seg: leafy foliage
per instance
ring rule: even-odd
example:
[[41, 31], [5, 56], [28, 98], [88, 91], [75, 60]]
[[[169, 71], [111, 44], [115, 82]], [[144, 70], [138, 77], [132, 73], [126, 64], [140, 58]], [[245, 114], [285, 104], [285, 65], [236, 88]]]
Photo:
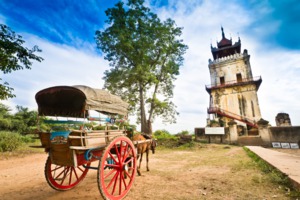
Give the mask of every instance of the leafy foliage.
[[[31, 50], [23, 46], [25, 42], [22, 38], [22, 36], [18, 35], [7, 26], [0, 23], [0, 69], [4, 74], [13, 72], [14, 71], [21, 70], [25, 68], [31, 70], [32, 60], [35, 60], [40, 62], [44, 59], [34, 54], [34, 52], [41, 52], [38, 46], [34, 46]], [[7, 82], [2, 83], [4, 84], [0, 83], [0, 99], [12, 98], [16, 96], [12, 92], [14, 88], [11, 88]], [[0, 81], [2, 81], [1, 77]]]
[[153, 134], [155, 138], [160, 139], [174, 138], [175, 136], [170, 134], [167, 130], [158, 130], [153, 133]]
[[180, 132], [179, 131], [178, 135], [189, 135], [189, 131], [185, 130], [184, 130]]
[[126, 7], [123, 2], [117, 3], [114, 7], [107, 10], [106, 13], [109, 19], [105, 22], [109, 25], [104, 31], [96, 31], [96, 40], [98, 48], [106, 54], [104, 58], [110, 62], [111, 69], [104, 72], [105, 87], [113, 93], [118, 95], [130, 103], [130, 110], [138, 116], [138, 123], [141, 123], [141, 131], [147, 133], [152, 133], [151, 122], [158, 116], [162, 117], [164, 122], [175, 123], [177, 113], [175, 109], [176, 107], [171, 100], [173, 96], [173, 82], [179, 74], [179, 68], [183, 61], [183, 55], [188, 47], [178, 38], [182, 33], [182, 28], [178, 28], [173, 20], [169, 19], [163, 22], [148, 8], [143, 5], [144, 0], [129, 0]]
[[35, 111], [29, 111], [28, 108], [25, 108], [21, 106], [17, 106], [17, 111], [14, 115], [9, 113], [10, 109], [6, 106], [0, 103], [0, 128], [1, 130], [12, 131], [17, 132], [23, 134], [27, 134], [31, 132], [32, 130], [36, 129], [37, 119], [37, 112]]
[[0, 152], [11, 151], [15, 150], [20, 146], [22, 145], [22, 141], [21, 137], [18, 133], [6, 132], [2, 132], [1, 130], [0, 135]]
[[26, 135], [26, 136], [20, 134], [16, 132], [4, 131], [0, 131], [0, 152], [5, 152], [10, 151], [10, 152], [15, 150], [22, 146], [23, 144], [28, 143], [33, 143], [34, 141], [31, 136]]

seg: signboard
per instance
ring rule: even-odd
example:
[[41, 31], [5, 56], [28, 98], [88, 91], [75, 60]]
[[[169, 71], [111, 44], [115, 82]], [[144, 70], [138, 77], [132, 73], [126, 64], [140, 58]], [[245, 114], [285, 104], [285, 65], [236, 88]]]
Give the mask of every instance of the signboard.
[[293, 149], [299, 149], [299, 145], [296, 143], [290, 143], [290, 147]]
[[225, 135], [225, 131], [224, 127], [205, 127], [205, 135]]
[[273, 149], [274, 148], [281, 148], [281, 146], [280, 142], [272, 142]]
[[289, 149], [290, 148], [290, 144], [288, 143], [281, 143], [281, 147], [284, 148]]
[[281, 148], [290, 149], [288, 148], [295, 149], [299, 149], [299, 147], [298, 143], [284, 143], [276, 142], [272, 142], [273, 149], [274, 148]]

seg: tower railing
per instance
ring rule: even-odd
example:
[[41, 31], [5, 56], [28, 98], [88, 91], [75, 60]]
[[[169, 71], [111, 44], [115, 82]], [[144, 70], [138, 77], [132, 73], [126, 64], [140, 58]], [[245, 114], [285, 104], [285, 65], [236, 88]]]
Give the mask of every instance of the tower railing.
[[217, 107], [210, 107], [207, 109], [207, 113], [211, 114], [216, 113], [222, 116], [228, 117], [228, 118], [237, 120], [247, 124], [252, 127], [256, 128], [258, 127], [255, 121], [256, 120], [251, 119], [241, 115], [239, 115], [235, 113], [233, 113], [229, 111], [227, 111], [223, 109], [221, 109]]
[[253, 82], [253, 83], [257, 82], [261, 83], [262, 79], [261, 76], [255, 76], [257, 77], [250, 78], [246, 78], [239, 80], [227, 81], [223, 83], [219, 83], [208, 85], [205, 86], [207, 91], [215, 88], [219, 88], [233, 86], [241, 84], [248, 84]]

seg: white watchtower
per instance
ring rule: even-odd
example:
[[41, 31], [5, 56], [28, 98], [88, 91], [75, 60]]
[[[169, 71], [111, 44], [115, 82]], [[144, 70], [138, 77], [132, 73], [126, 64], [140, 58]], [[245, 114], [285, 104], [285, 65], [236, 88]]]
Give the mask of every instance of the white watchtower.
[[250, 56], [246, 48], [241, 54], [241, 42], [240, 38], [232, 45], [232, 39], [228, 40], [225, 36], [223, 28], [221, 26], [222, 35], [222, 39], [217, 43], [217, 47], [211, 46], [211, 51], [213, 56], [213, 60], [209, 59], [209, 63], [208, 65], [210, 74], [211, 84], [206, 86], [206, 90], [209, 94], [210, 98], [209, 109], [208, 107], [209, 120], [211, 118], [222, 122], [223, 126], [228, 126], [227, 123], [232, 120], [236, 121], [240, 125], [246, 127], [248, 131], [252, 127], [257, 128], [256, 122], [261, 119], [261, 114], [258, 99], [257, 92], [262, 81], [261, 77], [253, 77], [250, 62]]

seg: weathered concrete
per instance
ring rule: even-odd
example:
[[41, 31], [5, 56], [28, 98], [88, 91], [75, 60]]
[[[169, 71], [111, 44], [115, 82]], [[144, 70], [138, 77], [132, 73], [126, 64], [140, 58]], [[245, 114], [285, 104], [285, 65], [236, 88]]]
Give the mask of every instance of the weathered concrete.
[[247, 148], [264, 160], [271, 165], [276, 168], [283, 173], [286, 174], [293, 183], [296, 188], [300, 189], [300, 156], [281, 152], [257, 146], [246, 146]]
[[271, 142], [292, 142], [296, 143], [300, 142], [300, 126], [283, 126], [279, 127], [269, 127], [270, 137]]
[[264, 146], [264, 143], [261, 137], [259, 136], [242, 136], [238, 138], [237, 143], [242, 146], [249, 146], [247, 145], [256, 146]]
[[271, 138], [270, 133], [268, 127], [269, 122], [263, 119], [260, 119], [257, 124], [258, 124], [258, 130], [259, 134], [261, 137], [263, 142], [263, 146], [270, 147], [271, 147], [271, 141], [270, 136]]
[[227, 124], [229, 125], [229, 129], [230, 143], [232, 144], [236, 144], [238, 140], [237, 124], [234, 120], [232, 120]]

